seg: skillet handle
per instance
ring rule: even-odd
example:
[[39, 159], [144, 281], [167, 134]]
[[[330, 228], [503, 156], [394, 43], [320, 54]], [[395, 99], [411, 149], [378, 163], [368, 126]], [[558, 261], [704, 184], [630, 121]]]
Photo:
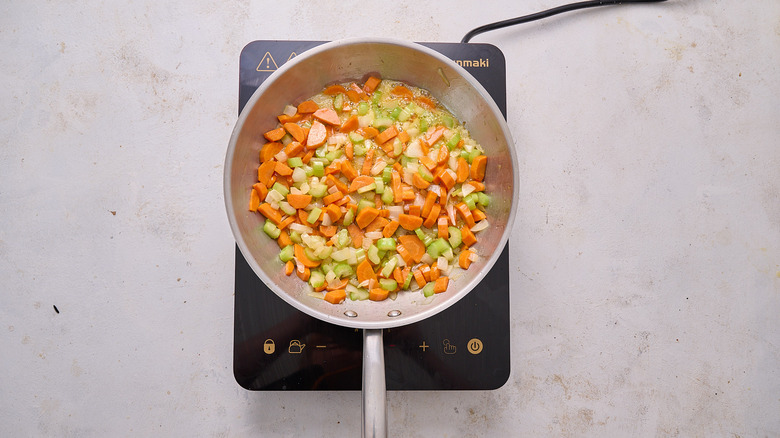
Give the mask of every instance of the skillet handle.
[[386, 391], [385, 368], [383, 346], [383, 329], [364, 329], [363, 334], [363, 369], [362, 396], [363, 438], [387, 438]]

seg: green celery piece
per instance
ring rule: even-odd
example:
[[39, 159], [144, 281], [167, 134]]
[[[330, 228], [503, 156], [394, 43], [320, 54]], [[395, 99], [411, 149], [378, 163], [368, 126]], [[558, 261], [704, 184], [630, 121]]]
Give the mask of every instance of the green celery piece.
[[289, 194], [289, 189], [283, 185], [278, 182], [275, 182], [272, 187], [271, 190], [275, 190], [285, 197]]
[[446, 251], [451, 249], [449, 244], [446, 240], [442, 238], [438, 238], [431, 243], [427, 248], [427, 252], [433, 259], [437, 259], [440, 256]]
[[266, 220], [263, 226], [263, 231], [270, 237], [274, 239], [276, 239], [280, 236], [281, 232], [277, 226], [270, 221]]
[[280, 252], [279, 257], [282, 262], [286, 262], [293, 259], [294, 257], [294, 246], [292, 245], [286, 245]]
[[311, 225], [313, 225], [320, 217], [322, 213], [322, 209], [318, 207], [314, 207], [309, 213], [307, 217], [307, 222]]
[[350, 265], [346, 263], [339, 263], [333, 268], [333, 272], [340, 278], [346, 277], [350, 277], [354, 275], [354, 271]]
[[460, 246], [462, 242], [462, 234], [459, 228], [450, 226], [448, 229], [449, 236], [448, 241], [452, 248], [456, 248]]
[[461, 138], [460, 134], [457, 132], [447, 141], [447, 146], [449, 150], [451, 150], [455, 148], [459, 142], [460, 142]]
[[354, 211], [351, 209], [347, 209], [347, 211], [344, 216], [343, 223], [344, 226], [348, 226], [352, 224], [354, 220]]
[[370, 108], [368, 103], [364, 101], [363, 101], [359, 103], [358, 108], [358, 115], [363, 116], [367, 114], [369, 109]]
[[365, 140], [363, 136], [353, 131], [354, 132], [350, 132], [349, 137], [350, 141], [354, 144], [355, 143], [361, 143]]
[[334, 109], [338, 110], [339, 112], [342, 111], [343, 106], [344, 96], [341, 92], [334, 97], [333, 103]]
[[321, 271], [317, 270], [311, 270], [309, 281], [309, 284], [315, 289], [323, 286], [325, 282], [325, 275]]
[[391, 205], [393, 203], [394, 199], [394, 194], [392, 190], [388, 185], [387, 187], [385, 187], [383, 192], [381, 195], [381, 199], [383, 203], [387, 205]]
[[385, 278], [381, 278], [379, 282], [381, 288], [386, 290], [391, 291], [395, 290], [397, 287], [397, 282], [393, 279]]
[[434, 293], [435, 282], [429, 282], [422, 288], [422, 292], [425, 297], [429, 297], [435, 294]]
[[395, 239], [391, 238], [381, 238], [377, 240], [376, 244], [378, 249], [386, 251], [393, 250], [397, 249], [396, 248], [396, 243]]
[[328, 187], [326, 184], [322, 183], [311, 184], [309, 191], [309, 195], [310, 194], [315, 198], [320, 198], [324, 197], [327, 193]]
[[324, 167], [325, 167], [322, 161], [313, 161], [312, 164], [312, 175], [318, 177], [323, 177], [324, 175]]
[[478, 192], [477, 197], [478, 195], [478, 203], [484, 207], [488, 207], [491, 199], [490, 196], [483, 192]]

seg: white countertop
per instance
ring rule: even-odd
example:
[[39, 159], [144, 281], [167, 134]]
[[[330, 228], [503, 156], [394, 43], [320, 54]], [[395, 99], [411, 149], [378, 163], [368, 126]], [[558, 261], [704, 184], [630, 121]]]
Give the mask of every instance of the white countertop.
[[[774, 0], [746, 2], [673, 0], [657, 4], [616, 6], [573, 13], [480, 35], [472, 41], [495, 44], [507, 57], [508, 122], [516, 141], [522, 184], [518, 218], [511, 239], [511, 377], [499, 390], [468, 392], [391, 392], [388, 401], [391, 436], [417, 437], [592, 436], [690, 436], [757, 437], [780, 436], [780, 3]], [[356, 36], [393, 37], [416, 41], [458, 41], [471, 27], [560, 5], [549, 1], [489, 3], [403, 1], [379, 7], [357, 2], [144, 2], [124, 3], [6, 2], [0, 15], [0, 109], [0, 352], [0, 436], [328, 436], [359, 436], [360, 394], [356, 392], [248, 392], [238, 386], [232, 375], [234, 244], [224, 211], [222, 185], [224, 152], [236, 117], [238, 56], [245, 44], [258, 39], [334, 39]]]

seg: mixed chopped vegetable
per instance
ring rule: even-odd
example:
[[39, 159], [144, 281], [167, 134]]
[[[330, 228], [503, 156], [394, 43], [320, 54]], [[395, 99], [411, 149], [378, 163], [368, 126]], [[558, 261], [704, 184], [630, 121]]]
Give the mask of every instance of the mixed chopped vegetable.
[[257, 182], [251, 190], [249, 209], [266, 217], [262, 229], [269, 237], [277, 240], [286, 275], [295, 274], [312, 287], [311, 295], [337, 305], [347, 299], [379, 301], [395, 297], [398, 291], [420, 289], [425, 297], [446, 291], [454, 269], [466, 269], [479, 258], [472, 247], [478, 242], [477, 234], [489, 226], [485, 211], [490, 202], [484, 183], [487, 159], [481, 146], [473, 140], [464, 126], [424, 90], [395, 81], [370, 76], [363, 85], [348, 83], [328, 86], [322, 92], [295, 106], [288, 105], [278, 117], [278, 127], [263, 134], [267, 142], [261, 148]]

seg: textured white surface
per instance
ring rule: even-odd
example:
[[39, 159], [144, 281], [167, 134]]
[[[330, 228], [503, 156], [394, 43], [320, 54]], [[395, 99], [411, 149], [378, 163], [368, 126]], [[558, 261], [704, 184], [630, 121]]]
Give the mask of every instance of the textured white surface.
[[[583, 11], [475, 37], [498, 46], [507, 57], [509, 123], [518, 144], [523, 192], [511, 246], [512, 374], [506, 386], [491, 392], [395, 392], [388, 395], [391, 436], [419, 437], [522, 436], [776, 436], [780, 435], [780, 3], [773, 0], [746, 2], [673, 0], [666, 3]], [[109, 2], [77, 5], [60, 2], [5, 2], [0, 8], [0, 212], [0, 394], [0, 436], [358, 436], [361, 397], [357, 392], [269, 393], [243, 391], [232, 378], [233, 243], [224, 212], [221, 181], [223, 154], [236, 116], [238, 56], [242, 46], [255, 39], [333, 39], [355, 36], [384, 36], [420, 41], [456, 41], [477, 25], [552, 7], [560, 3], [537, 0], [523, 3], [399, 2], [378, 10], [361, 2]]]

